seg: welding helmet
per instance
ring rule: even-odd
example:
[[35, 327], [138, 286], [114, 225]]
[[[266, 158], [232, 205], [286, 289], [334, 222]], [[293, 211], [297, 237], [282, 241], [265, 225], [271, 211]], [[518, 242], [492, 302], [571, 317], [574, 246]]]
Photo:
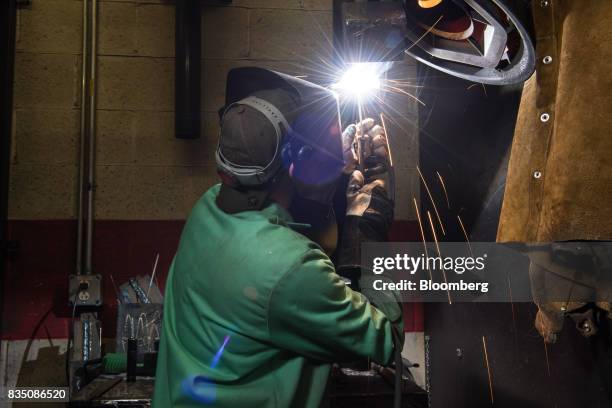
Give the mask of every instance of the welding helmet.
[[343, 166], [340, 117], [337, 97], [332, 91], [304, 80], [270, 70], [253, 67], [234, 68], [228, 73], [226, 89], [226, 105], [220, 110], [221, 128], [218, 147], [215, 154], [218, 172], [223, 182], [217, 204], [227, 212], [233, 212], [262, 209], [267, 203], [270, 187], [282, 177], [289, 175], [299, 197], [322, 206], [330, 206]]

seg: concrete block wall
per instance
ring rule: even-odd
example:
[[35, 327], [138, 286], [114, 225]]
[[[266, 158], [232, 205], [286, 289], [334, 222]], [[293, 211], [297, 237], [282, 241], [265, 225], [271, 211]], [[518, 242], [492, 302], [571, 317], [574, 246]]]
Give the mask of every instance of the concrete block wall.
[[[100, 219], [184, 219], [193, 203], [205, 189], [216, 181], [213, 152], [218, 130], [216, 111], [223, 105], [226, 74], [233, 67], [251, 65], [262, 66], [318, 80], [330, 80], [329, 62], [331, 53], [332, 26], [331, 1], [287, 1], [239, 0], [228, 6], [203, 6], [202, 77], [202, 138], [198, 140], [178, 140], [173, 137], [174, 79], [174, 5], [169, 1], [101, 0], [99, 4], [98, 112], [96, 217]], [[74, 218], [75, 213], [80, 93], [81, 2], [74, 0], [34, 0], [30, 7], [19, 11], [15, 91], [15, 131], [12, 167], [10, 217], [15, 219]], [[418, 194], [418, 183], [414, 183], [414, 164], [416, 160], [416, 102], [409, 98], [399, 103], [394, 95], [394, 105], [405, 107], [390, 113], [389, 132], [398, 161], [398, 219], [414, 219], [405, 204]], [[403, 77], [414, 77], [414, 66], [405, 63]]]
[[12, 155], [11, 159], [9, 217], [15, 219], [73, 218], [75, 214], [75, 200], [70, 199], [76, 190], [77, 147], [79, 123], [80, 85], [81, 3], [77, 1], [50, 0], [33, 2], [31, 10], [19, 10], [16, 48]]
[[[112, 273], [118, 284], [137, 274], [149, 273], [155, 254], [160, 253], [159, 278], [162, 283], [176, 247], [182, 224], [196, 199], [217, 180], [213, 155], [218, 133], [217, 110], [223, 105], [226, 73], [233, 67], [260, 66], [306, 77], [316, 82], [331, 81], [329, 63], [332, 47], [332, 0], [234, 0], [231, 5], [202, 5], [202, 137], [197, 140], [174, 139], [174, 3], [170, 0], [99, 0], [99, 34], [95, 212], [94, 271], [104, 275], [106, 334], [113, 335], [114, 288], [107, 277]], [[20, 241], [20, 250], [9, 266], [6, 289], [19, 304], [5, 305], [5, 310], [19, 309], [22, 319], [10, 314], [4, 315], [2, 338], [2, 360], [22, 361], [23, 342], [31, 338], [60, 339], [66, 337], [70, 311], [59, 302], [67, 293], [65, 276], [73, 269], [80, 117], [82, 4], [81, 0], [32, 0], [30, 6], [18, 10], [12, 148], [10, 172], [9, 237]], [[412, 197], [418, 197], [419, 185], [415, 170], [418, 157], [416, 102], [403, 94], [390, 95], [394, 108], [385, 113], [397, 171], [396, 219], [413, 221]], [[13, 366], [10, 372], [3, 370], [3, 385], [29, 384], [18, 366]], [[416, 78], [414, 63], [408, 62], [399, 67], [395, 78]], [[51, 375], [59, 369], [41, 360], [39, 366]], [[33, 297], [30, 287], [44, 288]], [[30, 356], [27, 363], [35, 365], [38, 358]], [[32, 334], [32, 326], [45, 328]]]

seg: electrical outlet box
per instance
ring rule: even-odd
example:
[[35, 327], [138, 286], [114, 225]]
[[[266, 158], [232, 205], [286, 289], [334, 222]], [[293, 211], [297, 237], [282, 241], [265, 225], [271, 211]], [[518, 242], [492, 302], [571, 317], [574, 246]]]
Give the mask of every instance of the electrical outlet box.
[[74, 306], [74, 302], [76, 301], [76, 306], [102, 306], [102, 298], [101, 289], [102, 279], [101, 275], [97, 274], [95, 275], [69, 275], [69, 302], [70, 306]]

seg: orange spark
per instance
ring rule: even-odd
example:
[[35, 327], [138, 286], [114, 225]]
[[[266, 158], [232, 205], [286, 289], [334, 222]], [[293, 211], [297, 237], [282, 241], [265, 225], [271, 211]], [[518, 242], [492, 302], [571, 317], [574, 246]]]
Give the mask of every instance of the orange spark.
[[436, 206], [431, 193], [427, 184], [419, 167], [420, 166], [416, 166], [416, 168], [425, 187], [437, 217], [443, 235], [446, 235], [445, 232], [443, 225]]
[[[424, 248], [424, 250], [426, 258], [428, 258], [428, 254], [425, 237], [419, 210], [416, 198], [413, 197], [413, 200], [416, 214], [419, 225], [422, 240]], [[428, 266], [428, 263], [426, 263], [427, 269], [429, 273], [430, 277], [430, 280], [433, 281], [433, 278], [432, 273]]]
[[492, 379], [490, 367], [489, 363], [485, 336], [482, 336], [482, 338], [484, 353], [489, 383], [490, 393], [491, 404], [493, 405], [494, 403], [494, 397], [493, 392]]
[[473, 258], [473, 254], [469, 238], [468, 239], [468, 235], [463, 223], [459, 215], [457, 215], [458, 220], [467, 242], [470, 253], [470, 254]]
[[442, 177], [438, 171], [436, 171], [436, 173], [438, 176], [440, 182], [443, 189], [444, 194], [447, 202], [447, 206], [449, 210], [450, 208], [450, 204], [449, 199], [444, 181]]
[[[439, 257], [441, 258], [441, 254], [438, 242], [437, 237], [430, 212], [428, 210], [427, 213], [433, 236], [437, 251]], [[445, 284], [448, 284], [447, 280], [447, 278], [444, 267], [442, 265], [442, 272]], [[450, 294], [450, 290], [448, 289], [448, 285], [447, 286], [447, 294], [449, 302], [449, 304], [452, 304], [452, 302]]]

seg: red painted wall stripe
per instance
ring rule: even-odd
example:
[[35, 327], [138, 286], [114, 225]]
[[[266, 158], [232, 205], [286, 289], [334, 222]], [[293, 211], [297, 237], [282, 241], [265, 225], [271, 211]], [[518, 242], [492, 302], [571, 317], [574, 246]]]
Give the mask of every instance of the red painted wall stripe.
[[[1, 324], [0, 339], [12, 340], [40, 338], [67, 338], [71, 311], [67, 303], [67, 276], [74, 272], [76, 237], [76, 220], [39, 220], [33, 221], [11, 220], [8, 224], [8, 239], [18, 242], [18, 251], [8, 259], [5, 281], [4, 308]], [[158, 278], [160, 286], [164, 287], [166, 274], [177, 247], [184, 221], [180, 220], [142, 221], [100, 220], [95, 222], [93, 252], [94, 273], [102, 274], [104, 303], [100, 316], [103, 323], [103, 337], [113, 337], [116, 330], [116, 295], [110, 278], [111, 274], [118, 285], [134, 276], [151, 273], [155, 256], [159, 252]], [[413, 241], [418, 239], [417, 226], [412, 222], [396, 222], [389, 233], [392, 241]], [[406, 331], [423, 331], [422, 305], [406, 305]]]

